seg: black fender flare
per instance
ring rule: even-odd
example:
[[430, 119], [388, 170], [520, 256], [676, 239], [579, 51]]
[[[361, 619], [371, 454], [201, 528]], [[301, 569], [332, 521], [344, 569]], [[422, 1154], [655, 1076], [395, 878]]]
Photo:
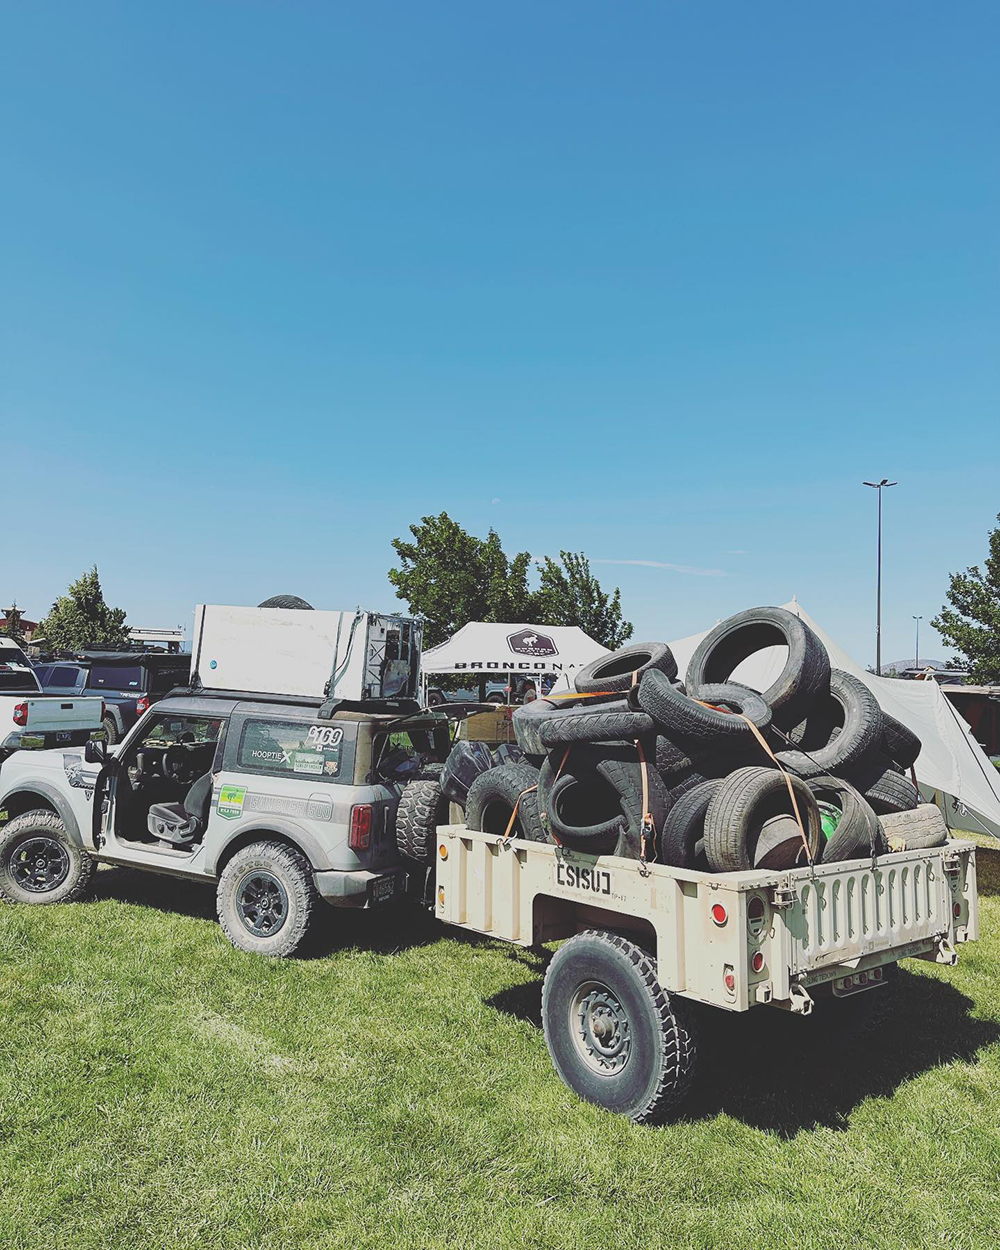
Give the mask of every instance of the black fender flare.
[[[65, 796], [55, 787], [42, 780], [35, 780], [20, 785], [5, 794], [0, 800], [0, 811], [12, 799], [21, 795], [34, 794], [46, 800], [56, 812], [63, 823], [67, 835], [73, 843], [89, 851], [93, 849], [84, 842], [77, 818]], [[23, 810], [33, 810], [30, 806]]]
[[276, 815], [263, 815], [261, 819], [246, 822], [240, 821], [229, 837], [210, 854], [206, 853], [203, 863], [205, 872], [213, 876], [219, 876], [219, 862], [228, 860], [230, 849], [234, 843], [247, 844], [249, 834], [259, 834], [261, 840], [276, 835], [291, 842], [305, 855], [314, 871], [321, 871], [329, 868], [329, 853], [314, 836], [292, 820]]

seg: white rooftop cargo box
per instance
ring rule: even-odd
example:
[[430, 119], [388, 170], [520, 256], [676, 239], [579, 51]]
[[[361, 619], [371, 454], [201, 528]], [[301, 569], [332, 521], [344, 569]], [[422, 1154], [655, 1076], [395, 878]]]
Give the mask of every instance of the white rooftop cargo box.
[[204, 688], [355, 700], [377, 698], [417, 698], [423, 624], [411, 618], [360, 610], [335, 611], [200, 605], [195, 608], [191, 682]]

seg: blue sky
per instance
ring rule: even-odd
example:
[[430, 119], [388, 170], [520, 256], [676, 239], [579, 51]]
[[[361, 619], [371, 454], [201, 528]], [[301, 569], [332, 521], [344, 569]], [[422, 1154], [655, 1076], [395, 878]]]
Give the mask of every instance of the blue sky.
[[[318, 606], [390, 606], [391, 539], [422, 515], [446, 510], [474, 533], [496, 527], [510, 551], [584, 550], [604, 580], [619, 585], [637, 637], [677, 638], [751, 604], [798, 598], [862, 662], [874, 658], [874, 498], [861, 479], [898, 478], [886, 501], [883, 657], [912, 655], [912, 614], [935, 615], [950, 571], [981, 560], [1000, 501], [998, 478], [998, 9], [994, 4], [882, 3], [548, 4], [44, 4], [7, 6], [0, 59], [4, 138], [0, 441], [7, 464], [0, 591], [37, 616], [81, 569], [97, 561], [108, 598], [140, 625], [187, 623], [195, 601], [252, 603], [272, 593], [300, 593]], [[944, 653], [928, 627], [923, 650]]]

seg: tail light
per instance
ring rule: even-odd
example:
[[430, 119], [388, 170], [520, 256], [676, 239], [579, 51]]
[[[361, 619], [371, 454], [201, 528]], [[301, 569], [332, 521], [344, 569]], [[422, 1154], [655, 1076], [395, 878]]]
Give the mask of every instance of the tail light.
[[352, 806], [349, 839], [349, 847], [355, 851], [367, 850], [371, 844], [372, 815], [374, 810], [370, 804]]
[[28, 717], [28, 702], [22, 702], [14, 706], [13, 713], [13, 723], [18, 726], [22, 727], [26, 726]]
[[136, 711], [137, 715], [142, 715], [150, 708], [150, 701], [147, 695], [143, 695], [137, 700], [136, 707]]

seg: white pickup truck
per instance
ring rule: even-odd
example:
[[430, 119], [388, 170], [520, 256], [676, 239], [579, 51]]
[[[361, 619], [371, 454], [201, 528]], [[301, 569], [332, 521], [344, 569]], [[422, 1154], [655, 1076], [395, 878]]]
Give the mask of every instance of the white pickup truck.
[[99, 697], [67, 697], [43, 692], [33, 669], [22, 649], [12, 639], [0, 638], [0, 762], [16, 750], [80, 745], [97, 736], [103, 736], [104, 701]]

